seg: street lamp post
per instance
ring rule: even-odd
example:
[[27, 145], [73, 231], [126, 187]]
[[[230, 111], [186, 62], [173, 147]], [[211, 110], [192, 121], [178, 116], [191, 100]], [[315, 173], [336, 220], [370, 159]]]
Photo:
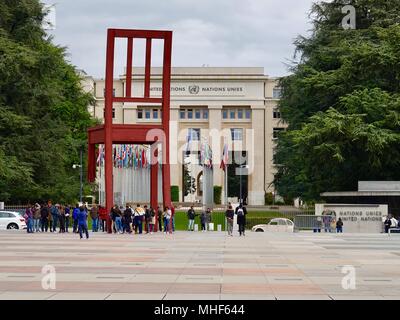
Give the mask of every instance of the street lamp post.
[[82, 205], [83, 195], [83, 151], [84, 150], [80, 149], [80, 165], [75, 164], [72, 166], [74, 170], [75, 169], [79, 167], [80, 169], [80, 202]]

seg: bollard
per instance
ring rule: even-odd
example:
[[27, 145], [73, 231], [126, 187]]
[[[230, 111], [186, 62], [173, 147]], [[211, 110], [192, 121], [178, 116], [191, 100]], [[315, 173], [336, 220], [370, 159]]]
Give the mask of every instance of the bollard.
[[220, 224], [218, 224], [217, 227], [218, 232], [221, 232], [222, 230], [222, 225]]
[[196, 224], [194, 226], [194, 231], [197, 232], [199, 231], [199, 226], [200, 225]]
[[214, 223], [209, 223], [209, 231], [214, 231]]

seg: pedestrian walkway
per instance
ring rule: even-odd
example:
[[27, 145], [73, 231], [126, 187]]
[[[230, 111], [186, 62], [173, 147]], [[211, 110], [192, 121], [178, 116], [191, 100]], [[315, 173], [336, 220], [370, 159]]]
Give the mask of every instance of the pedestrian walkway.
[[[373, 235], [326, 234], [300, 233], [293, 234], [255, 233], [248, 232], [245, 237], [228, 237], [223, 233], [178, 232], [171, 235], [159, 234], [147, 235], [113, 235], [91, 232], [89, 240], [79, 238], [76, 234], [29, 234], [17, 231], [0, 231], [0, 299], [154, 299], [158, 300], [181, 299], [205, 299], [222, 300], [261, 299], [266, 300], [287, 299], [400, 299], [400, 235], [387, 236], [383, 234]], [[56, 290], [42, 290], [42, 268], [45, 264], [54, 266], [56, 273]], [[356, 290], [346, 290], [342, 288], [343, 266], [354, 266], [356, 273]]]

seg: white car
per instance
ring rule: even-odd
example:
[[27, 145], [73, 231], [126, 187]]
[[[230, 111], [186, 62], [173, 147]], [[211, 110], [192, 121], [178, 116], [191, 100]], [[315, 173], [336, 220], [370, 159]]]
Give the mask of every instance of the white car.
[[13, 229], [26, 229], [27, 227], [25, 220], [22, 214], [18, 212], [10, 211], [0, 211], [0, 230]]
[[274, 218], [267, 224], [260, 224], [253, 227], [252, 230], [254, 232], [294, 232], [294, 224], [291, 220], [284, 218]]

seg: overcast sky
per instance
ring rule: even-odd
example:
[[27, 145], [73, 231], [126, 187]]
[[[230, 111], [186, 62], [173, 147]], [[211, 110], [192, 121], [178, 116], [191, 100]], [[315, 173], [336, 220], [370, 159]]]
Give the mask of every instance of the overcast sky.
[[[265, 68], [265, 73], [271, 76], [281, 76], [288, 73], [286, 63], [293, 58], [294, 49], [293, 41], [298, 34], [306, 35], [310, 27], [308, 15], [313, 0], [143, 0], [41, 0], [47, 4], [56, 4], [56, 30], [49, 32], [54, 35], [54, 43], [68, 47], [69, 60], [79, 68], [96, 77], [104, 77], [105, 69], [106, 28], [156, 29], [173, 31], [173, 66], [189, 66], [193, 67], [207, 65], [211, 67], [226, 66], [259, 66]], [[117, 43], [118, 53], [116, 57], [116, 75], [122, 74], [125, 61], [125, 44]], [[161, 60], [160, 47], [156, 44], [154, 48], [155, 65], [159, 65]], [[143, 65], [143, 54], [134, 55], [135, 65]], [[137, 48], [144, 51], [141, 42]]]

